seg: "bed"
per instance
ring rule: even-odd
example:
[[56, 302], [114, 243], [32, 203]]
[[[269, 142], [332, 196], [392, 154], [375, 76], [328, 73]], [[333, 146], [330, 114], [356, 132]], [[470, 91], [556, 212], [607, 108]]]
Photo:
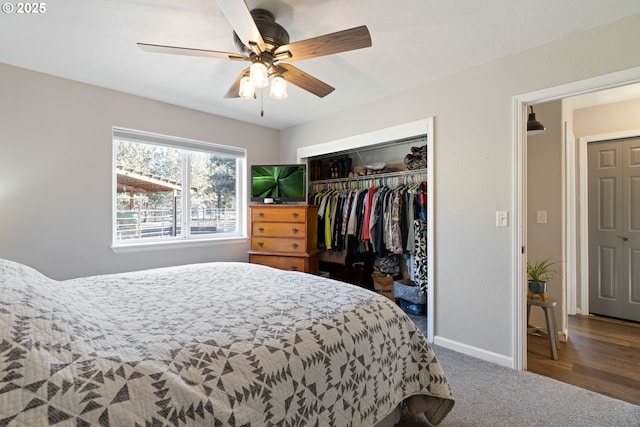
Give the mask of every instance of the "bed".
[[403, 403], [406, 411], [423, 414], [434, 426], [440, 423], [455, 404], [444, 373], [426, 339], [409, 318], [390, 300], [366, 289], [317, 276], [246, 263], [214, 262], [56, 281], [23, 264], [0, 259], [0, 426], [272, 426], [371, 426], [388, 421]]

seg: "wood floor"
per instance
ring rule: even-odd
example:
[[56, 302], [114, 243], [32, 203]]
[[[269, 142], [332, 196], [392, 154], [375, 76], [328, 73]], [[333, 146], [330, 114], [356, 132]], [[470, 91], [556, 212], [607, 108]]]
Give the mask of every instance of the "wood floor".
[[557, 360], [551, 360], [548, 339], [535, 335], [528, 335], [527, 370], [621, 400], [640, 405], [640, 323], [628, 322], [603, 317], [578, 315], [569, 317], [569, 341], [560, 343]]

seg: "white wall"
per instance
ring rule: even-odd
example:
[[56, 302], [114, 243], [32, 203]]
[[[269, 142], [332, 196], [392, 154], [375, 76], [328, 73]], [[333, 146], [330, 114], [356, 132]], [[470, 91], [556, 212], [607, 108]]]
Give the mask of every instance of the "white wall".
[[520, 248], [513, 247], [513, 217], [508, 228], [496, 228], [495, 223], [495, 210], [514, 210], [514, 145], [512, 129], [512, 104], [514, 96], [640, 65], [640, 14], [585, 33], [575, 34], [561, 41], [515, 55], [428, 83], [413, 90], [281, 132], [281, 151], [284, 160], [294, 161], [297, 147], [316, 144], [428, 117], [435, 116], [435, 146], [435, 327], [436, 341], [454, 343], [498, 357], [513, 357], [514, 340], [513, 321], [513, 287], [512, 257], [520, 256]]
[[217, 260], [247, 260], [248, 242], [242, 241], [234, 244], [216, 245], [115, 254], [111, 251], [112, 179], [112, 126], [116, 126], [248, 148], [248, 163], [278, 161], [278, 132], [272, 130], [100, 88], [0, 64], [0, 208], [0, 257], [22, 262], [58, 279], [94, 274]]

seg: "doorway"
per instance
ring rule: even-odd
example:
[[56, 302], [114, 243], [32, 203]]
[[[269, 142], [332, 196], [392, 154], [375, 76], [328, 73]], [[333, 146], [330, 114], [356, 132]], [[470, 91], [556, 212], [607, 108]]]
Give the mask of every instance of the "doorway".
[[[595, 116], [606, 122], [611, 117], [620, 118], [622, 110], [637, 111], [638, 100], [625, 102], [617, 101], [607, 105], [592, 106], [573, 115], [559, 109], [556, 101], [535, 105], [538, 116], [548, 128], [564, 125], [564, 132], [557, 131], [546, 140], [536, 137], [528, 138], [527, 165], [534, 172], [528, 171], [527, 177], [538, 180], [534, 170], [541, 164], [553, 164], [548, 158], [559, 158], [558, 147], [566, 147], [567, 153], [565, 185], [559, 177], [557, 161], [547, 175], [556, 175], [552, 181], [529, 183], [526, 198], [529, 214], [527, 249], [534, 254], [540, 241], [549, 242], [544, 229], [550, 225], [531, 224], [540, 200], [536, 187], [566, 200], [566, 228], [561, 234], [569, 241], [585, 243], [580, 250], [586, 256], [575, 258], [568, 249], [565, 254], [568, 265], [565, 271], [572, 271], [575, 264], [593, 267], [613, 265], [613, 260], [631, 262], [613, 267], [631, 275], [616, 274], [612, 267], [590, 279], [586, 274], [573, 281], [566, 273], [566, 284], [582, 283], [585, 287], [581, 294], [589, 299], [588, 284], [595, 282], [603, 287], [597, 292], [607, 304], [617, 301], [627, 308], [639, 309], [637, 279], [633, 279], [633, 266], [640, 264], [634, 254], [639, 252], [635, 229], [640, 221], [634, 215], [639, 216], [640, 182], [640, 131], [634, 130], [579, 138], [580, 144], [574, 149], [575, 139], [567, 127], [581, 135], [593, 129], [583, 123]], [[594, 313], [623, 318], [619, 313], [603, 313], [589, 304], [576, 304], [575, 299], [566, 298], [566, 330], [571, 332], [571, 339], [561, 345], [560, 362], [549, 359], [548, 340], [528, 336], [526, 369], [564, 382], [607, 394], [623, 400], [630, 398], [626, 387], [637, 387], [640, 377], [625, 373], [627, 369], [637, 370], [640, 360], [629, 348], [637, 347], [637, 338], [624, 336], [624, 329], [636, 332], [639, 325], [617, 322], [596, 316], [573, 315], [577, 311], [585, 314]], [[594, 252], [600, 257], [589, 261], [587, 248], [591, 246], [593, 256], [594, 234], [602, 233], [609, 234]], [[625, 202], [621, 207], [597, 203], [587, 211], [587, 201], [593, 204], [599, 200], [611, 203], [616, 200]], [[579, 232], [575, 233], [576, 223], [584, 218], [592, 227], [581, 227]], [[576, 198], [573, 189], [577, 187], [589, 191]], [[584, 206], [571, 212], [570, 205], [577, 206], [576, 200], [582, 201]], [[563, 245], [551, 241], [551, 248], [557, 250]], [[564, 120], [565, 113], [572, 117], [569, 127]], [[569, 156], [569, 151], [580, 151], [581, 156]], [[632, 403], [637, 403], [640, 396], [634, 393]], [[576, 171], [580, 171], [584, 178], [577, 179]], [[619, 279], [617, 284], [623, 289], [615, 288], [614, 279]], [[573, 329], [576, 324], [590, 326]], [[571, 313], [571, 307], [577, 305], [577, 310]], [[561, 118], [555, 120], [544, 113]], [[606, 330], [600, 330], [602, 324], [606, 325]], [[561, 188], [566, 188], [565, 194], [561, 194]], [[564, 298], [560, 292], [555, 298]], [[631, 121], [626, 127], [635, 125]]]
[[[526, 336], [526, 251], [528, 247], [527, 232], [527, 179], [526, 175], [527, 149], [526, 127], [527, 105], [559, 100], [583, 94], [633, 84], [640, 82], [640, 68], [627, 70], [514, 97], [513, 107], [515, 180], [514, 195], [515, 204], [514, 213], [514, 244], [522, 256], [514, 256], [513, 270], [515, 287], [514, 292], [514, 368], [519, 369], [526, 369], [527, 347]], [[565, 320], [571, 311], [585, 299], [584, 292], [580, 292], [581, 288], [576, 287], [583, 272], [576, 267], [580, 264], [577, 260], [583, 255], [579, 251], [581, 243], [579, 237], [582, 232], [578, 227], [577, 215], [567, 216], [567, 201], [569, 197], [568, 186], [563, 188], [563, 205], [564, 228], [563, 232], [565, 255], [573, 258], [566, 260], [563, 290], [566, 294], [566, 300], [572, 303], [569, 309], [566, 302], [561, 316]], [[571, 230], [575, 230], [576, 237], [568, 240], [567, 236], [571, 237]]]

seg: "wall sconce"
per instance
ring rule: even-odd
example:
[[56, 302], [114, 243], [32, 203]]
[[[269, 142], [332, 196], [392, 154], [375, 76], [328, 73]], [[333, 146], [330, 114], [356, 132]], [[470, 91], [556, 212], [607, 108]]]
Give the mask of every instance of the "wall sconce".
[[543, 133], [547, 130], [540, 121], [536, 120], [535, 114], [533, 111], [533, 107], [529, 105], [530, 111], [528, 116], [527, 127], [527, 135], [529, 136], [534, 135], [538, 135]]

